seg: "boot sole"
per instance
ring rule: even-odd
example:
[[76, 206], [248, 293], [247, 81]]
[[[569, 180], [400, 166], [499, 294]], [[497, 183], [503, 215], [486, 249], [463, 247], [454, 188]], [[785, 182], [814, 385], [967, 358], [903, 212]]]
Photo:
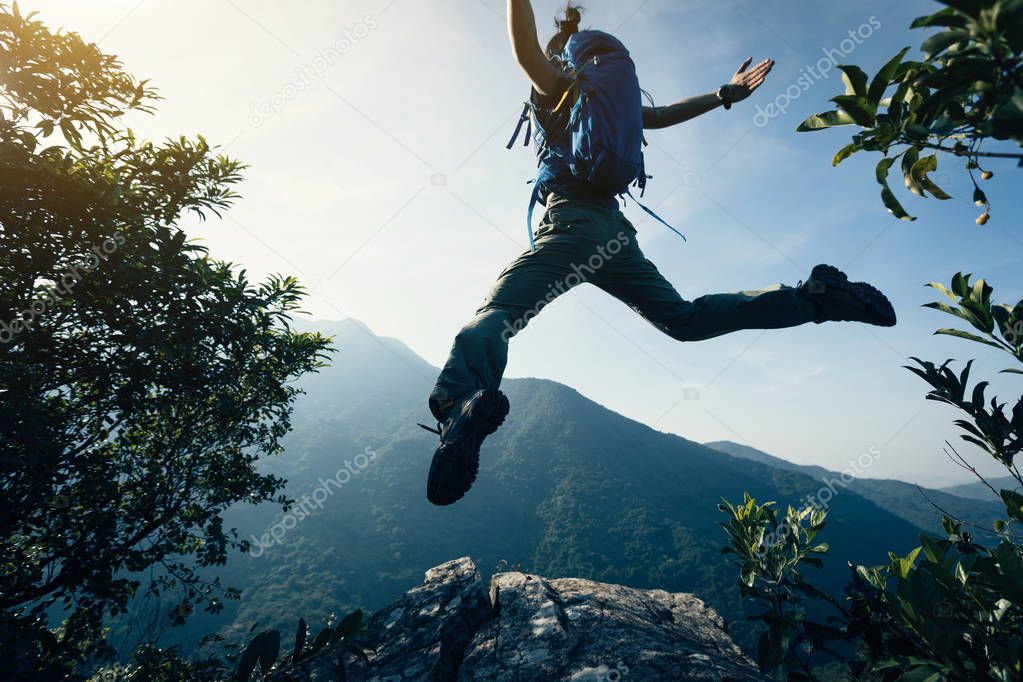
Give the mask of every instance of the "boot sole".
[[869, 323], [878, 326], [890, 327], [895, 325], [897, 320], [896, 314], [892, 305], [888, 299], [881, 291], [869, 284], [861, 282], [850, 282], [845, 274], [833, 266], [827, 265], [822, 265], [814, 268], [811, 274], [811, 280], [823, 283], [826, 288], [831, 286], [848, 294], [861, 303], [864, 309], [872, 312], [868, 319], [861, 319], [855, 320]]
[[435, 452], [428, 475], [427, 494], [429, 501], [438, 506], [450, 505], [464, 497], [475, 481], [478, 474], [480, 449], [485, 438], [493, 434], [503, 423], [509, 412], [510, 407], [507, 397], [498, 390], [486, 390], [470, 408], [465, 436], [454, 444], [442, 443]]

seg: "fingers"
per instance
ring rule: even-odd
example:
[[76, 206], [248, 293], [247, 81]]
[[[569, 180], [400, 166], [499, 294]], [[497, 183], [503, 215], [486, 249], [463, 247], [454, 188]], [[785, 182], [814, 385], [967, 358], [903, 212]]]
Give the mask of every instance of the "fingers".
[[750, 76], [758, 76], [762, 74], [766, 75], [773, 67], [774, 61], [770, 59], [765, 59], [746, 73]]
[[763, 83], [766, 77], [762, 76], [761, 77], [753, 79], [743, 84], [751, 91], [751, 92], [760, 87]]
[[773, 60], [766, 59], [742, 75], [741, 82], [749, 87], [755, 87], [763, 82], [772, 69], [774, 64]]
[[748, 57], [740, 66], [732, 80], [732, 84], [741, 88], [736, 94], [735, 102], [746, 98], [755, 90], [761, 86], [772, 69], [775, 63], [773, 59], [766, 58], [751, 68], [752, 57]]

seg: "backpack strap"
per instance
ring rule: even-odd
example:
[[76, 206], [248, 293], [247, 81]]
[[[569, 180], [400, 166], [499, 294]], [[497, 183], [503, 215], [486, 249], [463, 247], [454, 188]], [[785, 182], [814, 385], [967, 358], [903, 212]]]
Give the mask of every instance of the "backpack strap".
[[523, 125], [527, 125], [524, 146], [528, 146], [531, 135], [531, 110], [530, 104], [527, 100], [524, 104], [522, 113], [511, 138], [507, 144], [505, 149], [511, 149], [514, 145], [521, 132]]
[[580, 83], [582, 75], [591, 64], [596, 65], [600, 60], [599, 56], [595, 56], [585, 62], [577, 68], [573, 72], [568, 86], [551, 113], [557, 113], [570, 98], [571, 93], [581, 91]]
[[578, 87], [579, 79], [577, 74], [576, 76], [571, 82], [562, 95], [557, 104], [552, 111], [552, 113], [557, 113], [569, 98], [569, 95]]
[[533, 215], [535, 207], [539, 202], [539, 197], [541, 189], [541, 184], [538, 178], [532, 181], [534, 185], [531, 196], [527, 213], [527, 232], [529, 236], [530, 250], [535, 251], [535, 244], [532, 226]]
[[664, 220], [653, 211], [644, 205], [631, 194], [631, 190], [627, 190], [626, 195], [630, 198], [644, 211], [666, 227], [682, 238], [683, 241], [687, 241], [686, 236]]

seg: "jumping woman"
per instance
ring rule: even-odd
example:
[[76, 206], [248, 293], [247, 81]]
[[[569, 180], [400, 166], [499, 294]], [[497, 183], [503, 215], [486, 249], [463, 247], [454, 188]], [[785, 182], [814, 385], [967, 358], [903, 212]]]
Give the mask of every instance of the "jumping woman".
[[895, 312], [883, 293], [868, 284], [849, 282], [845, 274], [830, 265], [816, 265], [805, 283], [684, 300], [641, 251], [634, 227], [619, 210], [617, 196], [628, 192], [630, 185], [644, 186], [647, 177], [642, 162], [643, 131], [671, 127], [721, 107], [725, 109], [748, 98], [764, 81], [775, 63], [768, 58], [751, 67], [752, 57], [745, 60], [729, 81], [716, 90], [662, 107], [645, 106], [628, 50], [614, 37], [599, 31], [580, 31], [581, 11], [569, 4], [545, 50], [540, 46], [530, 0], [507, 0], [508, 25], [513, 55], [533, 86], [523, 122], [536, 131], [533, 137], [540, 163], [533, 198], [547, 209], [534, 235], [530, 232], [531, 248], [505, 268], [471, 321], [459, 333], [428, 401], [440, 439], [428, 474], [427, 499], [438, 505], [450, 505], [465, 495], [477, 476], [481, 443], [502, 424], [509, 411], [509, 401], [499, 389], [507, 361], [508, 341], [551, 300], [585, 281], [620, 299], [664, 333], [679, 341], [698, 341], [740, 330], [788, 328], [812, 322], [853, 321], [882, 326], [895, 325]]

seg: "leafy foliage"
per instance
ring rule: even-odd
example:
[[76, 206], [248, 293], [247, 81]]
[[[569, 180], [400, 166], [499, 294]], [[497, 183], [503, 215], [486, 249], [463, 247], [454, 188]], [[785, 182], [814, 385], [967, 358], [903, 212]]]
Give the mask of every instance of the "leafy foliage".
[[1017, 544], [1004, 537], [993, 549], [976, 544], [960, 523], [947, 518], [947, 537], [940, 540], [921, 535], [921, 546], [905, 557], [893, 556], [889, 566], [872, 568], [857, 567], [850, 591], [852, 617], [847, 632], [865, 645], [852, 669], [855, 674], [874, 673], [885, 679], [910, 679], [993, 680], [1018, 679], [1021, 672], [1021, 630], [1023, 626], [1023, 590], [1018, 580], [1023, 576], [1023, 553]]
[[[328, 343], [322, 336], [292, 332], [289, 321], [303, 294], [295, 279], [277, 276], [257, 285], [230, 264], [214, 260], [176, 226], [185, 213], [201, 219], [229, 208], [243, 166], [219, 154], [202, 138], [144, 142], [118, 123], [126, 112], [151, 112], [156, 92], [123, 71], [120, 62], [73, 33], [54, 32], [16, 6], [0, 6], [0, 302], [0, 419], [5, 437], [0, 447], [0, 492], [6, 504], [0, 519], [0, 629], [10, 668], [65, 667], [70, 659], [102, 651], [103, 614], [117, 614], [140, 589], [154, 593], [179, 588], [188, 607], [176, 611], [182, 621], [196, 604], [215, 612], [234, 592], [198, 578], [193, 568], [223, 564], [230, 548], [247, 548], [224, 524], [220, 513], [235, 502], [284, 501], [281, 479], [255, 472], [256, 459], [279, 451], [297, 391], [290, 381], [321, 366]], [[46, 620], [52, 606], [62, 608], [68, 619], [54, 631]], [[156, 577], [144, 584], [129, 576], [152, 567]]]
[[[345, 680], [345, 654], [353, 654], [368, 661], [362, 641], [367, 632], [362, 624], [363, 612], [358, 610], [349, 614], [336, 625], [329, 623], [311, 642], [307, 641], [308, 628], [304, 619], [299, 620], [293, 652], [281, 655], [281, 632], [273, 629], [258, 632], [239, 654], [233, 645], [226, 646], [224, 652], [204, 654], [193, 660], [186, 659], [174, 647], [161, 649], [152, 644], [145, 644], [138, 647], [127, 664], [109, 666], [99, 671], [90, 678], [90, 682], [127, 682], [131, 680], [145, 680], [149, 682], [219, 682], [230, 679], [239, 682], [248, 682], [254, 679], [267, 682], [288, 682], [309, 677], [299, 677], [296, 673], [328, 653], [338, 655], [331, 666], [338, 679]], [[208, 636], [204, 642], [221, 642], [221, 636]]]
[[837, 109], [809, 117], [797, 128], [801, 133], [854, 124], [862, 129], [832, 159], [835, 166], [858, 151], [881, 152], [884, 156], [875, 168], [883, 203], [899, 219], [912, 220], [888, 184], [891, 167], [899, 160], [905, 186], [914, 195], [945, 200], [952, 198], [929, 177], [938, 168], [938, 151], [964, 157], [974, 186], [973, 201], [986, 209], [977, 223], [986, 224], [991, 206], [973, 176], [976, 170], [987, 180], [993, 175], [979, 166], [981, 157], [1023, 158], [1023, 154], [982, 151], [984, 141], [1013, 141], [1023, 146], [1023, 3], [1019, 0], [939, 0], [946, 8], [913, 21], [912, 28], [939, 28], [921, 44], [923, 60], [905, 60], [909, 47], [900, 51], [871, 78], [858, 66], [841, 65], [846, 92], [831, 99]]
[[226, 661], [215, 655], [206, 655], [196, 660], [191, 660], [185, 657], [175, 648], [161, 649], [152, 644], [141, 645], [132, 653], [131, 660], [124, 664], [116, 664], [101, 669], [90, 678], [90, 682], [127, 682], [135, 680], [145, 680], [149, 682], [221, 682], [230, 676], [230, 667]]
[[[1005, 403], [999, 403], [997, 398], [986, 399], [987, 382], [978, 382], [970, 392], [969, 383], [972, 361], [968, 362], [958, 375], [949, 368], [950, 360], [940, 366], [914, 358], [919, 367], [907, 367], [934, 387], [926, 398], [955, 406], [970, 418], [954, 421], [965, 432], [961, 437], [966, 441], [981, 448], [1006, 468], [1013, 477], [1023, 485], [1015, 460], [1023, 446], [1023, 395], [1018, 399], [1007, 415]], [[968, 322], [979, 334], [953, 328], [939, 329], [936, 333], [958, 337], [1003, 350], [1023, 364], [1023, 300], [1012, 306], [1005, 304], [991, 304], [992, 288], [982, 278], [971, 284], [971, 276], [958, 273], [952, 279], [950, 290], [937, 282], [928, 285], [944, 294], [953, 304], [938, 301], [926, 305]], [[1002, 371], [1014, 374], [1022, 373], [1017, 367]]]
[[293, 672], [304, 668], [316, 659], [328, 653], [338, 655], [332, 666], [341, 681], [345, 679], [345, 654], [354, 654], [368, 662], [364, 649], [359, 640], [367, 633], [362, 624], [363, 611], [357, 610], [344, 617], [336, 626], [329, 624], [314, 637], [311, 642], [307, 641], [308, 630], [304, 619], [300, 619], [292, 652], [280, 659], [280, 633], [276, 630], [264, 631], [255, 637], [242, 654], [236, 673], [236, 679], [242, 682], [250, 680], [258, 661], [260, 672], [258, 679], [270, 682], [289, 682], [297, 679]]
[[[1013, 489], [996, 490], [950, 445], [952, 459], [978, 476], [1004, 505], [1005, 516], [994, 523], [995, 542], [984, 545], [975, 541], [965, 521], [945, 515], [943, 539], [921, 534], [921, 545], [904, 557], [892, 553], [886, 566], [855, 566], [842, 604], [804, 583], [798, 570], [800, 564], [819, 565], [805, 548], [820, 528], [810, 510], [799, 513], [789, 510], [785, 523], [799, 523], [809, 514], [810, 527], [787, 534], [789, 549], [779, 551], [762, 540], [776, 528], [773, 510], [748, 498], [741, 507], [722, 506], [729, 515], [727, 550], [741, 558], [739, 582], [741, 593], [770, 608], [758, 618], [767, 626], [758, 652], [761, 669], [781, 679], [813, 680], [814, 671], [796, 647], [808, 639], [812, 650], [835, 644], [856, 647], [848, 669], [853, 676], [892, 680], [1018, 680], [1023, 673], [1023, 547], [1012, 528], [1023, 520], [1023, 494]], [[969, 388], [972, 360], [958, 375], [948, 367], [916, 359], [918, 366], [908, 368], [933, 386], [926, 398], [952, 405], [968, 417], [955, 422], [964, 432], [961, 438], [983, 450], [1007, 469], [1013, 482], [1023, 485], [1015, 460], [1023, 439], [1023, 396], [1008, 415], [996, 398], [985, 400], [986, 381]], [[982, 278], [971, 284], [971, 276], [958, 273], [948, 287], [931, 283], [953, 303], [937, 302], [928, 306], [966, 321], [981, 334], [955, 329], [942, 329], [938, 332], [1001, 349], [1023, 363], [1017, 325], [1023, 305], [992, 304], [992, 289]], [[827, 602], [837, 613], [825, 628], [805, 618], [805, 599]]]
[[[756, 653], [760, 669], [779, 680], [816, 680], [820, 670], [811, 658], [819, 651], [841, 661], [849, 649], [848, 673], [856, 679], [905, 680], [1017, 680], [1021, 671], [1021, 630], [1023, 626], [1023, 551], [1006, 535], [992, 550], [975, 543], [959, 522], [946, 518], [947, 538], [937, 539], [921, 534], [921, 546], [902, 557], [892, 553], [884, 566], [854, 566], [844, 602], [839, 602], [804, 579], [800, 570], [803, 565], [818, 566], [827, 547], [810, 548], [811, 541], [826, 525], [823, 512], [815, 509], [789, 510], [780, 524], [771, 503], [761, 505], [747, 495], [743, 506], [721, 505], [730, 518], [725, 526], [731, 544], [725, 550], [735, 554], [740, 568], [739, 586], [744, 595], [765, 609], [755, 617], [765, 626]], [[832, 614], [824, 623], [808, 618], [808, 603], [825, 602]], [[764, 542], [786, 524], [791, 524], [783, 542]]]
[[797, 510], [790, 506], [781, 519], [773, 502], [760, 504], [747, 493], [741, 505], [733, 505], [726, 500], [718, 508], [728, 516], [727, 523], [721, 523], [730, 541], [723, 551], [734, 556], [734, 561], [739, 567], [739, 584], [741, 595], [763, 610], [749, 619], [761, 621], [765, 627], [757, 643], [757, 661], [761, 672], [778, 674], [788, 669], [790, 679], [809, 679], [815, 663], [814, 655], [820, 651], [839, 657], [826, 646], [833, 629], [829, 625], [812, 621], [803, 603], [806, 595], [833, 602], [831, 597], [814, 587], [803, 578], [801, 570], [804, 566], [823, 567], [819, 556], [828, 553], [827, 544], [813, 544], [815, 538], [825, 525], [826, 511], [812, 507]]

